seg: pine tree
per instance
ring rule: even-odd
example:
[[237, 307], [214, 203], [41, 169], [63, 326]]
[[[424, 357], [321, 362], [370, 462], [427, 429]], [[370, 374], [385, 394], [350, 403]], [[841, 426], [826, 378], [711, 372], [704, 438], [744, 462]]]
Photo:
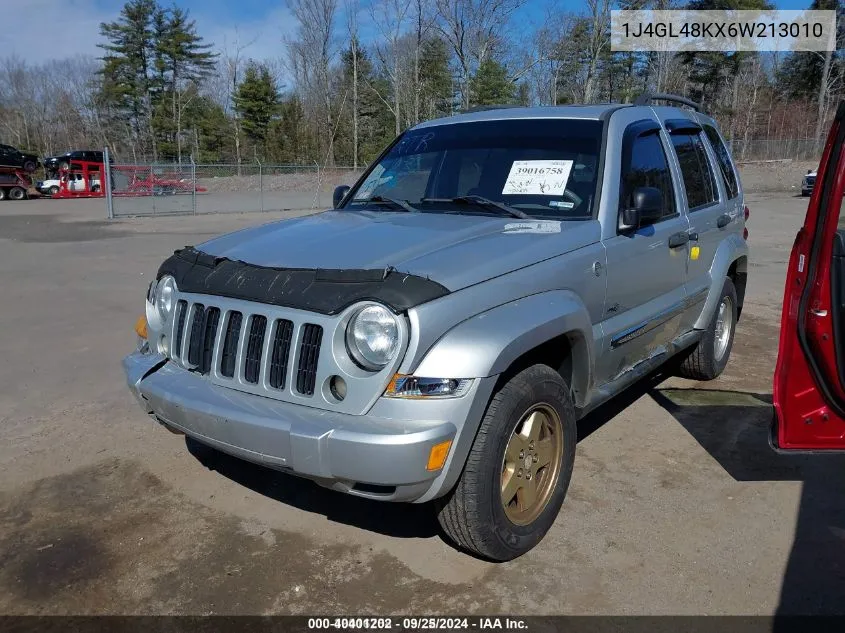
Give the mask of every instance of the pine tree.
[[268, 68], [264, 65], [252, 63], [246, 69], [243, 80], [239, 85], [234, 98], [235, 108], [239, 115], [242, 129], [247, 137], [264, 151], [268, 133], [268, 129], [272, 120], [278, 116], [281, 99], [277, 85]]
[[162, 96], [169, 96], [171, 142], [175, 144], [175, 157], [181, 164], [182, 158], [183, 103], [182, 96], [185, 84], [198, 83], [209, 73], [214, 66], [216, 55], [210, 51], [210, 45], [204, 44], [201, 37], [197, 35], [195, 22], [191, 20], [187, 11], [175, 6], [167, 11], [159, 11], [154, 18], [156, 38], [155, 46], [156, 64], [161, 70], [160, 75], [165, 84]]
[[141, 152], [145, 152], [149, 144], [155, 161], [156, 155], [154, 133], [152, 126], [152, 80], [154, 45], [153, 18], [157, 11], [156, 0], [130, 0], [124, 6], [117, 21], [100, 24], [100, 33], [108, 42], [97, 45], [104, 50], [102, 74], [102, 100], [108, 104], [116, 118], [127, 117], [133, 134], [132, 142]]
[[471, 97], [471, 105], [489, 105], [514, 103], [516, 96], [515, 84], [509, 79], [506, 67], [493, 59], [487, 58], [480, 64], [470, 83]]
[[424, 41], [421, 48], [420, 63], [421, 114], [424, 119], [435, 118], [451, 114], [455, 103], [455, 98], [452, 75], [449, 68], [449, 54], [447, 45], [440, 37], [433, 37]]

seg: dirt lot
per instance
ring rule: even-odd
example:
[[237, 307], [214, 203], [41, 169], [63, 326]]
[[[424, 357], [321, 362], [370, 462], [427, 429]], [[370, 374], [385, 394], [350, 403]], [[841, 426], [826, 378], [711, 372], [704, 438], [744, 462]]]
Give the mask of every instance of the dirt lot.
[[845, 613], [845, 458], [778, 455], [767, 446], [770, 394], [783, 281], [789, 248], [807, 204], [800, 197], [750, 194], [752, 260], [746, 305], [727, 374], [713, 383], [699, 384], [658, 376], [582, 422], [572, 487], [557, 522], [541, 545], [523, 558], [500, 566], [472, 559], [441, 541], [429, 507], [376, 504], [326, 491], [310, 483], [213, 454], [161, 429], [142, 414], [124, 385], [119, 359], [134, 346], [133, 323], [142, 309], [143, 294], [160, 261], [178, 247], [227, 231], [293, 213], [103, 220], [102, 201], [36, 201], [2, 205], [0, 220], [0, 474], [0, 613], [330, 613], [465, 612], [664, 614], [769, 614], [777, 611]]

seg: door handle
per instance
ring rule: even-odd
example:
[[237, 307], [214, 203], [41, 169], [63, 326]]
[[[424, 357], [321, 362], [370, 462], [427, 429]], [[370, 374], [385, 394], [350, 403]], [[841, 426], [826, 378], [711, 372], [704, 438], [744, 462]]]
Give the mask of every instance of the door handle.
[[689, 242], [690, 238], [689, 233], [685, 232], [680, 232], [670, 236], [668, 242], [669, 248], [677, 248], [685, 245]]
[[717, 220], [717, 228], [721, 229], [727, 226], [732, 220], [731, 216], [727, 214], [722, 214], [724, 215], [719, 216]]

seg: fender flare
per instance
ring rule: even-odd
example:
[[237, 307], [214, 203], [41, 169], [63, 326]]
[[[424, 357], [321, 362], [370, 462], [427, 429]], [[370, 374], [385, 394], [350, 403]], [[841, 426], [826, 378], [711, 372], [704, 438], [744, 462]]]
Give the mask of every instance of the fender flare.
[[726, 278], [731, 267], [736, 261], [744, 258], [744, 264], [741, 273], [747, 273], [747, 260], [749, 249], [745, 240], [741, 238], [739, 234], [734, 234], [723, 240], [717, 249], [710, 270], [711, 283], [705, 304], [699, 316], [694, 325], [694, 329], [707, 329], [716, 307]]
[[432, 377], [483, 378], [502, 373], [523, 354], [561, 335], [569, 337], [572, 360], [572, 390], [576, 406], [581, 406], [592, 386], [594, 361], [592, 353], [593, 337], [593, 326], [586, 307], [576, 294], [568, 290], [554, 290], [524, 297], [485, 311], [458, 324], [439, 339], [426, 353], [413, 373], [418, 376]]

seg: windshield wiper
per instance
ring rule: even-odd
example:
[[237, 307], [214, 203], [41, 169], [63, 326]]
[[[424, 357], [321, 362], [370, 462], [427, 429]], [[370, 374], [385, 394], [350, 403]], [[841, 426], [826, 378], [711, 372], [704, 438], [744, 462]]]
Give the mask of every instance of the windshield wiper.
[[361, 199], [356, 199], [351, 202], [378, 203], [389, 204], [409, 212], [418, 212], [418, 210], [413, 207], [405, 200], [400, 200], [388, 197], [378, 195], [369, 198]]
[[482, 207], [489, 208], [494, 208], [499, 210], [510, 216], [522, 219], [531, 219], [531, 216], [520, 210], [503, 203], [491, 200], [481, 196], [471, 195], [452, 198], [423, 198], [420, 202], [441, 203], [450, 203], [471, 204]]

